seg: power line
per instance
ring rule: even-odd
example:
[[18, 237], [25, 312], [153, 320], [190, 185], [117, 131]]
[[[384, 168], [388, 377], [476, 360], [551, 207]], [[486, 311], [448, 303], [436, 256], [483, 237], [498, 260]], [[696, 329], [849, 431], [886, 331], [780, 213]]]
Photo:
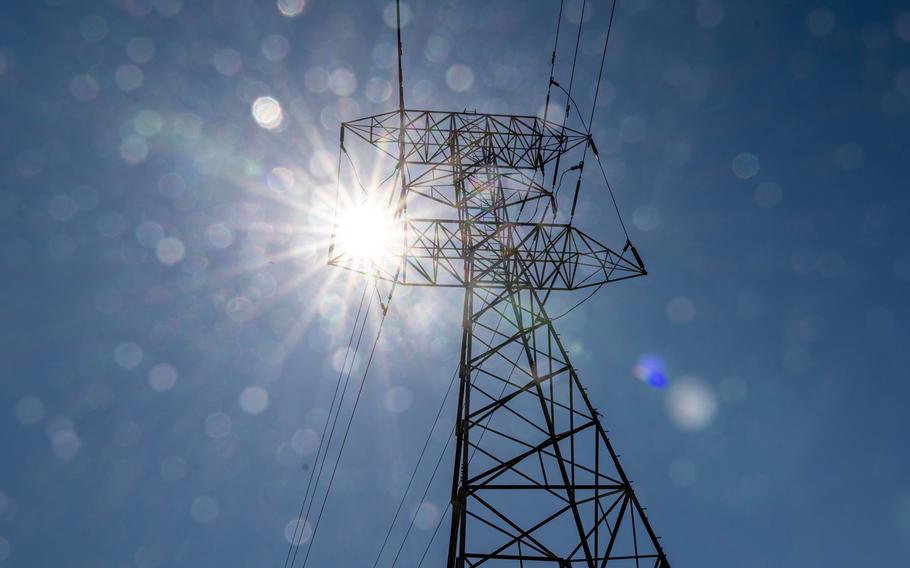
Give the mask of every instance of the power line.
[[[371, 299], [366, 312], [362, 321], [354, 350], [352, 352], [349, 345], [345, 361], [347, 361], [347, 354], [351, 354], [351, 363], [348, 367], [338, 406], [335, 412], [328, 438], [325, 445], [326, 449], [319, 467], [312, 495], [306, 508], [305, 514], [299, 518], [298, 525], [302, 524], [300, 536], [301, 542], [305, 531], [305, 526], [317, 494], [319, 485], [337, 425], [348, 387], [356, 358], [356, 354], [359, 350], [366, 324], [372, 305]], [[291, 567], [296, 565], [300, 542], [298, 542], [294, 550]], [[315, 529], [307, 548], [308, 554], [315, 538]], [[353, 410], [348, 425], [353, 419]], [[327, 490], [331, 489], [331, 484]]]
[[327, 501], [331, 491], [342, 455], [348, 439], [355, 414], [362, 396], [368, 373], [375, 354], [376, 348], [380, 339], [384, 323], [387, 315], [387, 311], [383, 310], [379, 325], [365, 366], [363, 376], [351, 412], [338, 452], [320, 509], [313, 530], [313, 534], [305, 556], [303, 561], [302, 568], [306, 567], [314, 544]]
[[554, 81], [555, 66], [557, 54], [564, 4], [564, 0], [561, 0], [559, 12], [557, 20], [556, 34], [551, 59], [551, 66], [546, 98], [544, 109], [544, 114], [543, 118], [544, 124], [546, 124], [548, 116], [551, 93], [551, 89]]
[[325, 441], [325, 436], [342, 381], [348, 358], [351, 354], [351, 348], [367, 293], [368, 284], [365, 283], [348, 342], [344, 360], [337, 379], [331, 403], [320, 436], [320, 442], [317, 449], [316, 458], [310, 472], [298, 515], [298, 521], [292, 538], [289, 543], [288, 552], [283, 566], [287, 568], [290, 561], [292, 552], [298, 539], [297, 530], [301, 531], [300, 539], [304, 531], [305, 521], [301, 522], [305, 507], [321, 452]]
[[[446, 508], [441, 515], [433, 532], [431, 536], [427, 546], [424, 551], [418, 564], [418, 568], [421, 566], [432, 543], [437, 533], [440, 526], [448, 511], [451, 506], [451, 503], [448, 503]], [[469, 463], [476, 453], [480, 443], [488, 429], [484, 428], [481, 432], [476, 446], [473, 448], [469, 458]], [[501, 398], [512, 377], [517, 366], [513, 365], [512, 370], [509, 375], [507, 380], [504, 384], [499, 396]], [[446, 448], [448, 447], [448, 444], [451, 440], [454, 433], [454, 427], [450, 434], [449, 440], [447, 441]], [[487, 428], [491, 420], [492, 420], [493, 414], [487, 417], [486, 424]], [[431, 477], [428, 487], [432, 482], [433, 478]], [[502, 316], [501, 314], [500, 323], [502, 320]], [[404, 542], [402, 542], [402, 547], [404, 546]], [[408, 538], [406, 534], [405, 539]], [[434, 472], [434, 478], [435, 476], [435, 470]], [[445, 447], [443, 451], [445, 451]], [[413, 525], [413, 519], [412, 522]]]
[[373, 564], [374, 568], [377, 566], [397, 520], [402, 509], [408, 493], [416, 476], [419, 466], [423, 459], [432, 436], [453, 386], [454, 386], [458, 369], [456, 367], [442, 401], [434, 419], [433, 424], [429, 430], [427, 437], [421, 450], [419, 456], [392, 520], [389, 526], [380, 549]]

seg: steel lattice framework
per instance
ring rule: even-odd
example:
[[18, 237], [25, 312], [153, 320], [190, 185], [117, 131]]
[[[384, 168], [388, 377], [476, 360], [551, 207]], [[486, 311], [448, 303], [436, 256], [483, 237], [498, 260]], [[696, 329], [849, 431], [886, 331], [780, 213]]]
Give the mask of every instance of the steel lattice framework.
[[[545, 306], [553, 291], [581, 289], [645, 275], [645, 266], [628, 239], [617, 251], [576, 228], [566, 212], [578, 199], [549, 180], [578, 168], [592, 143], [588, 134], [537, 117], [405, 109], [401, 90], [401, 109], [342, 124], [341, 149], [353, 169], [356, 159], [385, 160], [392, 172], [385, 182], [353, 191], [385, 199], [395, 211], [401, 242], [382, 259], [358, 259], [332, 242], [328, 263], [401, 285], [459, 287], [464, 289], [450, 535], [447, 564], [449, 568], [474, 566], [509, 567], [669, 567], [669, 563], [570, 358]], [[356, 187], [361, 181], [344, 172], [339, 165], [341, 187]], [[373, 150], [373, 155], [359, 154], [350, 147], [356, 141]]]

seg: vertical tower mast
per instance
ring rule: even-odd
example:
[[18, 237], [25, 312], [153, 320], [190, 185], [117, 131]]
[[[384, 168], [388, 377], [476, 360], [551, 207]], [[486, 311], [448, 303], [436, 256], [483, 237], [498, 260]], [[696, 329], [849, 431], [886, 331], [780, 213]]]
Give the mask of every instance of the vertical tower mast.
[[639, 502], [545, 307], [551, 292], [581, 290], [647, 274], [643, 262], [627, 240], [620, 253], [569, 223], [548, 222], [560, 201], [578, 199], [546, 187], [544, 168], [552, 162], [555, 176], [580, 168], [559, 166], [578, 162], [591, 142], [589, 134], [533, 116], [405, 109], [404, 102], [400, 3], [396, 2], [398, 45], [399, 110], [342, 123], [342, 139], [363, 141], [394, 163], [402, 184], [366, 189], [377, 194], [400, 191], [396, 215], [403, 242], [402, 248], [381, 258], [361, 259], [332, 245], [328, 263], [402, 285], [464, 288], [451, 505], [447, 568], [549, 566], [602, 568], [608, 566], [669, 567], [665, 554]]

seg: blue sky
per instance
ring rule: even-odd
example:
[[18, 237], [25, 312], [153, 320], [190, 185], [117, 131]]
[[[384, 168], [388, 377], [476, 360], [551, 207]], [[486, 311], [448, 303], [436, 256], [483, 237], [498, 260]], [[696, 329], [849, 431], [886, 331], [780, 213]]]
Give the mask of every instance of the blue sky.
[[[0, 566], [280, 566], [287, 551], [286, 528], [293, 527], [363, 283], [324, 264], [339, 122], [394, 109], [394, 34], [386, 1], [38, 0], [0, 7], [0, 296], [2, 375], [0, 397]], [[910, 196], [907, 159], [910, 118], [910, 10], [900, 2], [619, 0], [594, 133], [633, 240], [648, 265], [650, 276], [610, 286], [557, 324], [672, 563], [677, 566], [892, 565], [910, 552], [909, 384]], [[398, 290], [310, 558], [310, 566], [371, 566], [457, 361], [461, 304], [458, 291]], [[536, 115], [543, 107], [558, 1], [407, 2], [404, 38], [408, 106]], [[416, 488], [405, 498], [404, 521], [417, 514], [398, 566], [415, 566], [447, 502], [448, 480], [441, 474], [422, 505]], [[588, 108], [609, 10], [599, 1], [587, 7], [576, 86], [581, 108]], [[614, 223], [607, 194], [595, 183], [582, 194], [578, 223], [595, 230]], [[668, 386], [654, 389], [635, 369], [647, 355], [663, 363]], [[427, 452], [434, 459], [445, 444], [454, 404], [448, 406]], [[581, 2], [568, 0], [562, 31], [574, 34]], [[425, 565], [440, 565], [444, 541], [439, 537]], [[432, 468], [424, 464], [415, 483], [422, 490]], [[396, 549], [407, 523], [391, 534]], [[567, 53], [556, 78], [565, 81]]]

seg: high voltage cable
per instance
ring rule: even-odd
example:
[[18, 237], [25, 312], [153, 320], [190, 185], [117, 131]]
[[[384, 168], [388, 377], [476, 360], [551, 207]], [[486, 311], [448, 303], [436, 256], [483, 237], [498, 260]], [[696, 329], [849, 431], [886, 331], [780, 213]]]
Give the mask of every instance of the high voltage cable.
[[[619, 0], [613, 0], [600, 64], [598, 77], [588, 122], [586, 128], [588, 143], [584, 145], [582, 152], [582, 158], [580, 163], [579, 174], [570, 215], [570, 223], [574, 218], [575, 210], [580, 188], [588, 146], [592, 147], [595, 157], [600, 165], [600, 157], [593, 144], [592, 134], [594, 116], [599, 95], [603, 72], [615, 14], [616, 5]], [[628, 235], [618, 209], [614, 198], [613, 200], [615, 208], [628, 242]], [[572, 86], [571, 82], [567, 94], [567, 96], [571, 102], [571, 92]], [[607, 182], [608, 187], [612, 198], [612, 190]], [[566, 118], [568, 118], [568, 105], [566, 111]], [[582, 118], [582, 125], [585, 126], [584, 120]], [[603, 173], [603, 168], [601, 163], [601, 170]]]
[[392, 531], [402, 509], [407, 495], [416, 476], [419, 466], [423, 459], [432, 436], [453, 386], [459, 370], [456, 367], [449, 384], [441, 404], [436, 414], [433, 425], [430, 429], [426, 440], [422, 448], [403, 495], [387, 531], [380, 549], [373, 564], [374, 568], [378, 565], [389, 539]]
[[[417, 461], [411, 474], [410, 479], [400, 501], [395, 514], [390, 524], [379, 552], [374, 562], [373, 567], [377, 566], [405, 501], [408, 493], [423, 459], [429, 443], [439, 421], [443, 409], [453, 386], [458, 375], [458, 368], [456, 367], [439, 409], [430, 428], [428, 435]], [[437, 462], [427, 487], [424, 493], [424, 497], [437, 472], [440, 463], [451, 440], [451, 436], [454, 429], [450, 432], [449, 437]], [[494, 333], [498, 332], [500, 326], [505, 316], [501, 315], [494, 330]], [[402, 548], [399, 548], [398, 553], [395, 557], [396, 561]]]
[[557, 23], [556, 33], [553, 50], [551, 58], [551, 65], [550, 74], [544, 110], [543, 122], [545, 128], [548, 116], [551, 93], [551, 89], [553, 84], [554, 78], [555, 65], [558, 47], [564, 3], [564, 0], [561, 0]]
[[[418, 564], [418, 568], [421, 566], [432, 543], [445, 516], [451, 506], [451, 501], [443, 512], [431, 536], [427, 546]], [[481, 442], [486, 432], [490, 422], [492, 420], [493, 414], [491, 413], [487, 418], [485, 426], [481, 432], [476, 445], [474, 447], [468, 459], [469, 464], [476, 453]], [[513, 366], [507, 378], [507, 382], [504, 383], [499, 396], [501, 398], [505, 391], [517, 366], [513, 362]], [[454, 433], [454, 427], [450, 433], [450, 436], [443, 451], [444, 453]], [[428, 487], [434, 479], [431, 477]], [[500, 322], [504, 316], [500, 315]], [[401, 547], [403, 548], [404, 544], [403, 540]], [[413, 526], [413, 518], [411, 523]], [[434, 478], [435, 476], [435, 470], [434, 472]]]
[[[356, 354], [359, 350], [366, 324], [372, 305], [371, 299], [361, 323], [360, 330], [352, 352], [349, 343], [342, 368], [343, 373], [347, 359], [347, 355], [351, 354], [351, 362], [348, 367], [337, 409], [332, 420], [332, 424], [325, 447], [326, 449], [316, 475], [316, 483], [313, 487], [313, 492], [304, 514], [298, 518], [298, 524], [301, 528], [299, 537], [293, 540], [294, 552], [290, 567], [295, 566], [305, 530], [307, 520], [318, 492], [319, 485], [334, 435], [344, 402], [356, 358]], [[315, 529], [307, 549], [311, 548], [315, 533]], [[327, 421], [331, 418], [331, 407]], [[365, 292], [369, 285], [365, 283]], [[349, 420], [353, 419], [353, 412]], [[314, 462], [314, 471], [317, 466]], [[332, 488], [330, 484], [327, 491]]]
[[350, 348], [353, 343], [353, 340], [367, 294], [368, 285], [365, 283], [349, 339], [344, 361], [339, 373], [332, 399], [330, 406], [330, 412], [328, 413], [320, 435], [320, 442], [317, 449], [316, 458], [310, 472], [306, 488], [303, 497], [298, 515], [298, 521], [292, 538], [289, 542], [288, 552], [285, 560], [284, 567], [287, 568], [288, 564], [291, 560], [291, 555], [298, 537], [297, 530], [301, 529], [301, 539], [305, 525], [299, 521], [302, 518], [316, 469], [316, 464], [319, 463], [319, 457], [325, 441], [325, 436], [331, 416], [331, 411], [334, 407], [347, 363], [347, 359], [351, 352]]
[[342, 455], [348, 439], [355, 414], [361, 398], [371, 364], [373, 360], [387, 314], [387, 310], [382, 310], [382, 314], [376, 334], [364, 369], [363, 376], [351, 412], [333, 468], [331, 476], [313, 529], [313, 533], [302, 566], [304, 568], [307, 566], [308, 560], [314, 544], [327, 501], [331, 491]]
[[590, 132], [593, 127], [593, 120], [600, 89], [606, 56], [614, 19], [616, 6], [619, 0], [613, 0], [611, 10], [602, 56], [592, 107], [588, 124], [588, 133], [590, 136]]
[[[422, 504], [438, 470], [438, 468], [455, 431], [454, 425], [450, 432], [449, 437], [424, 491], [423, 497], [420, 499]], [[475, 445], [468, 459], [469, 464], [475, 454], [490, 422], [494, 414], [491, 413], [487, 418], [485, 427], [478, 438], [477, 445]], [[392, 565], [394, 567], [416, 519], [416, 514], [411, 520], [408, 528], [396, 555]], [[442, 513], [428, 545], [427, 551], [437, 533], [442, 521], [445, 517], [451, 505], [451, 501]], [[512, 368], [504, 383], [499, 396], [501, 398], [510, 382], [515, 371], [518, 367], [514, 362]], [[498, 332], [499, 328], [505, 316], [500, 311], [500, 317], [494, 330], [494, 335]], [[420, 561], [421, 565], [426, 554], [426, 549]]]

